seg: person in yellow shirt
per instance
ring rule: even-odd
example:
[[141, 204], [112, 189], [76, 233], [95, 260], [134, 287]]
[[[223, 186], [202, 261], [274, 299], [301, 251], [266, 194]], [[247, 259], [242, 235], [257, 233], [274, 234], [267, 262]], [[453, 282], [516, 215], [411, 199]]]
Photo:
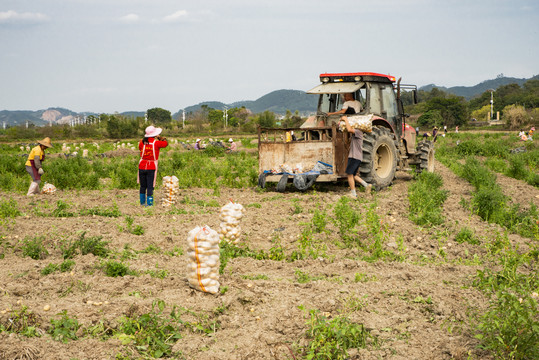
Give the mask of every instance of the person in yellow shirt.
[[45, 149], [52, 147], [51, 141], [49, 137], [47, 137], [42, 140], [38, 141], [38, 146], [34, 147], [31, 151], [25, 164], [26, 170], [30, 175], [32, 179], [32, 183], [31, 183], [28, 191], [27, 196], [32, 196], [40, 193], [39, 184], [41, 180], [41, 176], [44, 172], [42, 166], [42, 162], [45, 158]]

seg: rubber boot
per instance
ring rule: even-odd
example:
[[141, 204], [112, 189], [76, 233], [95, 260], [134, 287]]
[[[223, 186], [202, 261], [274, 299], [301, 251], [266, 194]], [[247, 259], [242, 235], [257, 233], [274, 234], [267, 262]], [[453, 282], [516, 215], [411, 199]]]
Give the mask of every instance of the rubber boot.
[[140, 198], [140, 204], [144, 206], [146, 202], [146, 194], [140, 193], [139, 192]]
[[147, 199], [147, 206], [153, 206], [153, 196], [148, 196]]
[[34, 182], [31, 182], [29, 189], [27, 193], [27, 196], [32, 196], [39, 192], [39, 184], [33, 181]]

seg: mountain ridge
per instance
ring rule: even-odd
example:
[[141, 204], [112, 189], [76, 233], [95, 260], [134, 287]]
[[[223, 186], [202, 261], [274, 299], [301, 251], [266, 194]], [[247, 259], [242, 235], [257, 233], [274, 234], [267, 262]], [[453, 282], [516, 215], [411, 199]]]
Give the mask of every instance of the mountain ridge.
[[[221, 110], [225, 108], [245, 107], [255, 113], [270, 111], [279, 114], [285, 114], [288, 109], [293, 112], [297, 111], [303, 114], [314, 112], [319, 98], [301, 90], [281, 89], [266, 94], [255, 100], [243, 100], [227, 104], [219, 101], [207, 101], [181, 109], [172, 115], [174, 119], [181, 118], [183, 109], [187, 113], [199, 111], [204, 104], [212, 108]], [[91, 115], [99, 115], [99, 113], [87, 112], [77, 113], [61, 107], [51, 107], [43, 110], [0, 110], [0, 125], [6, 124], [8, 126], [24, 125], [26, 121], [36, 126], [42, 126], [52, 123], [58, 124], [69, 123], [73, 118]], [[419, 90], [429, 91], [436, 88], [455, 95], [464, 97], [469, 100], [491, 89], [496, 89], [502, 86], [515, 83], [521, 86], [528, 80], [539, 80], [539, 74], [528, 78], [507, 77], [501, 74], [494, 79], [486, 80], [473, 86], [461, 86], [447, 87], [431, 84], [420, 87]], [[125, 116], [144, 116], [146, 112], [134, 111], [126, 111], [119, 114]]]

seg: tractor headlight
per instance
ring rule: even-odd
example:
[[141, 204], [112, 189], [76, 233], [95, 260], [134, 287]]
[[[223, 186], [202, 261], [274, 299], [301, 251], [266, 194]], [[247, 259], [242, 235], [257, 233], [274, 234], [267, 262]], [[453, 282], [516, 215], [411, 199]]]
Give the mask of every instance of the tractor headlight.
[[322, 80], [323, 83], [328, 83], [329, 81], [329, 77], [323, 77]]
[[361, 79], [361, 77], [359, 76], [355, 76], [354, 79], [355, 82], [359, 82]]

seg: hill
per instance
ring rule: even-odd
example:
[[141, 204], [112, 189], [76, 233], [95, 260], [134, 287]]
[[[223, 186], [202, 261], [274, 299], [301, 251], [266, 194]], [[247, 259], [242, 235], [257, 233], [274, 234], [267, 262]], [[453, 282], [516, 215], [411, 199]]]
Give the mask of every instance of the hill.
[[513, 84], [517, 83], [520, 87], [529, 80], [539, 80], [539, 75], [534, 76], [528, 79], [522, 78], [506, 77], [501, 74], [496, 79], [488, 80], [484, 81], [476, 85], [469, 87], [461, 86], [449, 87], [437, 86], [434, 84], [430, 84], [419, 88], [419, 90], [429, 91], [436, 87], [437, 88], [446, 92], [459, 96], [461, 96], [469, 100], [491, 89], [495, 90], [500, 87], [506, 85]]
[[[263, 96], [256, 100], [247, 100], [235, 102], [230, 104], [214, 101], [203, 102], [196, 105], [190, 106], [185, 108], [186, 113], [194, 112], [200, 109], [203, 105], [207, 105], [208, 107], [221, 110], [226, 106], [228, 108], [244, 106], [254, 113], [259, 113], [268, 110], [280, 114], [285, 114], [287, 109], [293, 112], [297, 110], [301, 113], [315, 112], [317, 105], [318, 97], [299, 90], [285, 90], [283, 89], [274, 91]], [[173, 115], [174, 118], [181, 114], [181, 110]]]

